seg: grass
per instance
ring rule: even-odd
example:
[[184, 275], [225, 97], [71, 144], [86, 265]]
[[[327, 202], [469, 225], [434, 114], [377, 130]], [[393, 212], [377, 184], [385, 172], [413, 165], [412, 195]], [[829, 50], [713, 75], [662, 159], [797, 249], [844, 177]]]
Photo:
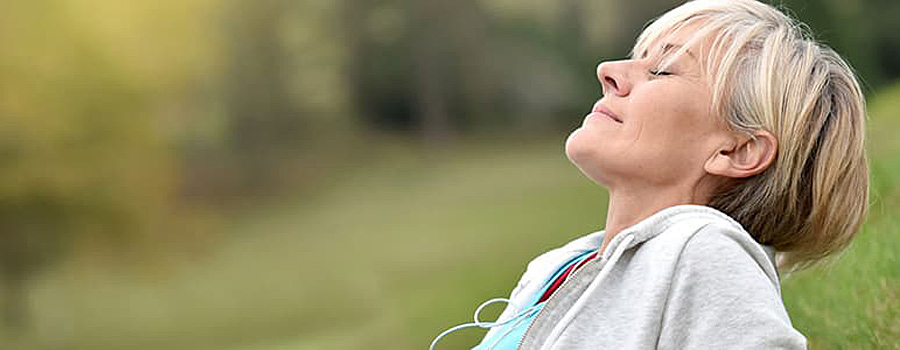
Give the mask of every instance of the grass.
[[[211, 251], [182, 266], [152, 274], [139, 274], [107, 268], [87, 269], [62, 268], [34, 281], [31, 296], [35, 330], [25, 335], [0, 334], [0, 340], [13, 339], [19, 348], [72, 349], [229, 349], [234, 350], [327, 349], [423, 349], [439, 331], [470, 319], [475, 306], [488, 298], [507, 295], [532, 257], [602, 226], [606, 195], [569, 164], [562, 152], [562, 139], [527, 142], [474, 142], [464, 147], [441, 152], [401, 148], [383, 157], [379, 164], [346, 174], [335, 187], [312, 199], [295, 199], [231, 217], [228, 230]], [[895, 215], [900, 207], [900, 145], [892, 132], [900, 127], [900, 86], [872, 103], [873, 208], [863, 232], [839, 259], [826, 266], [796, 273], [783, 281], [783, 296], [794, 325], [808, 337], [812, 349], [900, 348], [898, 250], [900, 246], [900, 219]], [[443, 349], [464, 348], [478, 341], [484, 331], [471, 330], [452, 335], [440, 344]]]

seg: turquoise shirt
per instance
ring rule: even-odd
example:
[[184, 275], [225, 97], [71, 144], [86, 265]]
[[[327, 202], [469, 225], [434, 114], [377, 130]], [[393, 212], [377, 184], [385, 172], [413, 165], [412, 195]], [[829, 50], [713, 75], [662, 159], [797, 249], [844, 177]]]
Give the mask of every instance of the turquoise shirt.
[[[513, 350], [517, 348], [527, 330], [536, 316], [546, 303], [546, 300], [539, 303], [540, 298], [560, 275], [570, 266], [579, 262], [594, 251], [587, 251], [576, 256], [572, 259], [559, 267], [544, 283], [543, 287], [535, 294], [525, 308], [509, 322], [502, 325], [501, 327], [492, 337], [483, 339], [482, 342], [475, 346], [472, 350]], [[502, 322], [507, 320], [498, 320]]]

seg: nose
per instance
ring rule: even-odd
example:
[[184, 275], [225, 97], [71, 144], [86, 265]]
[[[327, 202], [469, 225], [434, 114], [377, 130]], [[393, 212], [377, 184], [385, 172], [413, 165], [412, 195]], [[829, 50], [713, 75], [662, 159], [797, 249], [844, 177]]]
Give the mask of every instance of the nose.
[[611, 94], [622, 97], [627, 96], [630, 91], [631, 85], [627, 78], [627, 71], [625, 65], [625, 61], [608, 61], [600, 63], [597, 67], [597, 77], [602, 86], [602, 92], [604, 96], [608, 96]]

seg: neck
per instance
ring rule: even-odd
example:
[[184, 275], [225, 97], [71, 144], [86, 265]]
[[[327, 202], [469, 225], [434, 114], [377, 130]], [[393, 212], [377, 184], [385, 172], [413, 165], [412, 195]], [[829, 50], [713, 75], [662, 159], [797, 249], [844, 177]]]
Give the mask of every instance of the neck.
[[611, 240], [623, 230], [632, 226], [658, 212], [666, 208], [677, 205], [687, 204], [706, 205], [709, 199], [705, 196], [698, 196], [694, 189], [686, 191], [653, 189], [649, 191], [626, 191], [609, 188], [609, 201], [606, 222], [604, 239], [599, 251], [603, 253]]

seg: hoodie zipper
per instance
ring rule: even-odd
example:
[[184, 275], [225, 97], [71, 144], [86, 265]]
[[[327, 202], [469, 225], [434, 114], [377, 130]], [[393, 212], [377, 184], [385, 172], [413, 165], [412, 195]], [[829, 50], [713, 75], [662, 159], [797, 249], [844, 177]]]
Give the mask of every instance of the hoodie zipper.
[[548, 298], [545, 302], [544, 307], [541, 308], [535, 316], [533, 321], [528, 325], [522, 337], [517, 344], [516, 349], [520, 349], [532, 327], [539, 319], [543, 313], [544, 310], [547, 309], [550, 304], [561, 292], [569, 282], [575, 278], [580, 273], [588, 268], [592, 264], [599, 263], [605, 260], [605, 257], [599, 256], [587, 262], [582, 266], [570, 274], [562, 283]]

